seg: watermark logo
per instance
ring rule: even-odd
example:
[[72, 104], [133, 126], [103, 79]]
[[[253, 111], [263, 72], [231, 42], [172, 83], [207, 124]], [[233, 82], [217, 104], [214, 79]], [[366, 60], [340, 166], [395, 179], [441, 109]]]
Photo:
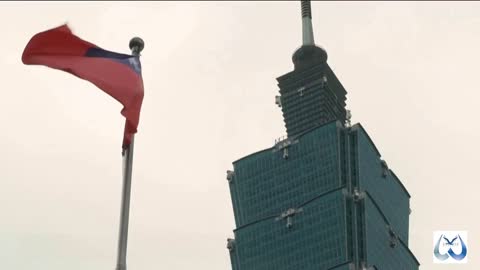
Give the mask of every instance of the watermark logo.
[[449, 264], [454, 263], [458, 264], [467, 263], [468, 259], [468, 246], [467, 231], [435, 231], [433, 234], [433, 243], [434, 247], [433, 254], [433, 259], [434, 263]]

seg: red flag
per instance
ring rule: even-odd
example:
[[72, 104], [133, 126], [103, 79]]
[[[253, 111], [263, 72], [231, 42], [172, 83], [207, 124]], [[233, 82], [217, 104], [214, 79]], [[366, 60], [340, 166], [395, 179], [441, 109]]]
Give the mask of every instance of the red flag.
[[39, 33], [33, 36], [27, 45], [22, 56], [22, 63], [29, 65], [42, 65], [65, 71], [85, 80], [89, 81], [120, 102], [124, 107], [120, 113], [126, 118], [123, 143], [122, 147], [126, 149], [130, 144], [134, 133], [136, 133], [139, 122], [139, 117], [144, 94], [143, 82], [141, 74], [141, 65], [139, 60], [139, 56], [122, 54], [104, 50], [93, 44], [83, 40], [73, 34], [66, 24], [59, 27]]

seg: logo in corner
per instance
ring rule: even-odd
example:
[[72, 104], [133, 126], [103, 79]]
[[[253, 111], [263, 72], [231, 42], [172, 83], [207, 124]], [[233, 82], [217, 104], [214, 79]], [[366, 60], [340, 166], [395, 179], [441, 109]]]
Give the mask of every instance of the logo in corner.
[[433, 254], [433, 259], [434, 263], [448, 264], [452, 264], [467, 263], [468, 258], [467, 255], [468, 246], [467, 231], [435, 231], [433, 234], [433, 243], [434, 247]]

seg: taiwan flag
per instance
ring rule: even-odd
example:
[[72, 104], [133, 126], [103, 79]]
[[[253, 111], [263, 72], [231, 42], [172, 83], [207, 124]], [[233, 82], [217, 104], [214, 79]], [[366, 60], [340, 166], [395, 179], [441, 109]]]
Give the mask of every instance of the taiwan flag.
[[141, 73], [141, 66], [138, 55], [130, 55], [117, 53], [105, 50], [93, 44], [83, 40], [73, 34], [67, 25], [65, 25], [36, 34], [31, 39], [24, 50], [22, 57], [22, 63], [29, 65], [43, 65], [52, 68], [68, 72], [82, 79], [89, 81], [121, 103], [124, 107], [121, 113], [126, 119], [122, 149], [126, 149], [132, 141], [133, 136], [137, 131], [141, 107], [143, 99], [144, 93], [143, 83]]

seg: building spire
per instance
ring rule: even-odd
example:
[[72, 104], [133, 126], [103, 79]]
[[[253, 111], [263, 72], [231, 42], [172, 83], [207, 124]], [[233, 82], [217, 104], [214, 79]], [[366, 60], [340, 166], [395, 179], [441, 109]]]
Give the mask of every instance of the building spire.
[[326, 51], [322, 48], [315, 45], [314, 39], [312, 22], [311, 1], [301, 1], [302, 28], [302, 35], [303, 39], [302, 46], [296, 50], [292, 57], [292, 60], [296, 69], [302, 69], [306, 67], [310, 67], [313, 65], [321, 64], [325, 63], [328, 57]]
[[312, 22], [312, 18], [311, 5], [310, 1], [301, 1], [302, 24], [302, 27], [303, 45], [309, 46], [307, 45], [314, 45], [314, 39]]

